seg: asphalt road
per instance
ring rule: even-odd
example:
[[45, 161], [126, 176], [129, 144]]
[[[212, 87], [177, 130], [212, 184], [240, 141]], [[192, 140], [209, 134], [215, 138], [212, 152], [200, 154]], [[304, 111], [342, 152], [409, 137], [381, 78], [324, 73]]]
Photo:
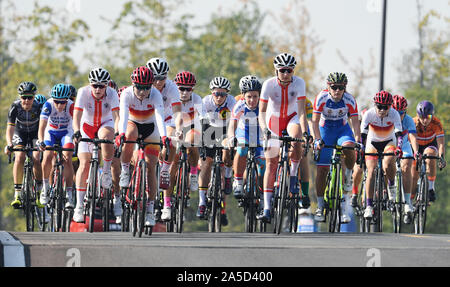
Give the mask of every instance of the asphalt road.
[[270, 233], [181, 233], [183, 234], [155, 232], [150, 236], [134, 239], [130, 233], [113, 232], [105, 233], [41, 233], [9, 232], [11, 236], [23, 245], [26, 266], [113, 266], [188, 267], [274, 267], [287, 266], [291, 267], [312, 266], [340, 267], [345, 266], [365, 267], [414, 266], [450, 266], [450, 235], [420, 235], [377, 233], [366, 234], [356, 233], [342, 233], [338, 234], [322, 233], [304, 233], [275, 235]]

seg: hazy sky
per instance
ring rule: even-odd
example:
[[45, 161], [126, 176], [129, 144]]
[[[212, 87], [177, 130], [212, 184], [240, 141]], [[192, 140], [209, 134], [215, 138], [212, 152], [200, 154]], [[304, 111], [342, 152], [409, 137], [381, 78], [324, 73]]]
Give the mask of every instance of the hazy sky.
[[[323, 40], [318, 57], [318, 69], [323, 80], [330, 71], [342, 71], [348, 74], [350, 88], [353, 75], [348, 69], [357, 65], [359, 58], [364, 59], [364, 66], [368, 68], [370, 63], [370, 55], [375, 56], [375, 70], [378, 74], [381, 43], [382, 0], [304, 0], [311, 17], [311, 25], [319, 38]], [[416, 0], [388, 0], [386, 40], [385, 71], [384, 87], [396, 93], [402, 93], [398, 90], [396, 66], [400, 65], [402, 55], [410, 50], [418, 47], [418, 39], [415, 26], [417, 22]], [[103, 37], [109, 30], [109, 24], [99, 18], [100, 16], [113, 19], [117, 16], [126, 0], [40, 0], [41, 5], [48, 5], [53, 7], [61, 13], [68, 13], [68, 19], [80, 18], [88, 23], [92, 35], [96, 37]], [[213, 12], [227, 14], [232, 10], [242, 6], [239, 0], [187, 0], [189, 4], [182, 9], [182, 13], [192, 13], [195, 17], [192, 22], [200, 24], [208, 22]], [[262, 12], [279, 16], [282, 10], [291, 1], [287, 0], [258, 0]], [[425, 12], [434, 9], [445, 16], [450, 17], [449, 0], [433, 0], [431, 1], [421, 1]], [[274, 32], [277, 28], [276, 24], [271, 17], [267, 17], [263, 31]], [[20, 0], [20, 9], [31, 11], [33, 0]], [[88, 63], [82, 59], [82, 50], [73, 54], [83, 67], [89, 67], [92, 63]], [[378, 89], [378, 79], [368, 83], [367, 91], [374, 92]], [[89, 40], [83, 43], [82, 49], [92, 49], [94, 40]], [[350, 62], [348, 66], [343, 64], [338, 56], [337, 49]], [[446, 27], [436, 27], [442, 31]]]

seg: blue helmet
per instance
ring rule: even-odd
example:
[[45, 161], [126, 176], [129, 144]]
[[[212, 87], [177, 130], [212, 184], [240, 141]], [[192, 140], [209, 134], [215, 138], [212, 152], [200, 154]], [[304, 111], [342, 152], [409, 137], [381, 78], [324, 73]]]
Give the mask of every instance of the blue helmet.
[[36, 101], [41, 105], [43, 105], [47, 100], [47, 99], [44, 95], [40, 94], [39, 94], [35, 96], [35, 101]]
[[77, 90], [73, 85], [69, 84], [67, 84], [67, 85], [69, 89], [69, 97], [72, 101], [73, 100], [76, 98], [77, 94]]
[[70, 94], [70, 88], [66, 85], [61, 83], [54, 86], [51, 91], [51, 97], [55, 99], [68, 99]]

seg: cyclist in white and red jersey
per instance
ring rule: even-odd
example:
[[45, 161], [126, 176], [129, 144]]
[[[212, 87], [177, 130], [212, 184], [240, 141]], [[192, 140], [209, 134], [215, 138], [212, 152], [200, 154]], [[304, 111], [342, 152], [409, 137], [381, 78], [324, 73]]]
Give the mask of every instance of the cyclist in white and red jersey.
[[[386, 91], [380, 91], [375, 95], [374, 100], [375, 107], [373, 107], [364, 114], [361, 124], [361, 135], [363, 144], [365, 147], [365, 153], [375, 153], [379, 151], [386, 153], [390, 153], [394, 152], [397, 156], [402, 156], [402, 150], [403, 140], [401, 119], [399, 113], [391, 107], [393, 100], [392, 95]], [[365, 163], [367, 168], [366, 189], [367, 200], [364, 214], [364, 218], [373, 218], [373, 194], [375, 182], [374, 171], [377, 164], [378, 156], [365, 156]], [[383, 170], [388, 180], [388, 192], [389, 200], [393, 200], [396, 192], [395, 179], [396, 168], [395, 165], [396, 156], [386, 156], [383, 160]]]
[[[152, 71], [144, 65], [135, 69], [131, 75], [131, 81], [133, 85], [123, 90], [121, 94], [120, 105], [119, 135], [115, 138], [117, 147], [125, 140], [136, 141], [139, 137], [143, 138], [146, 142], [160, 143], [160, 136], [165, 144], [168, 139], [166, 136], [166, 130], [164, 120], [164, 111], [162, 95], [156, 88], [152, 87], [154, 79]], [[154, 201], [157, 189], [156, 182], [156, 167], [158, 163], [158, 157], [160, 150], [159, 145], [147, 145], [145, 148], [145, 159], [148, 165], [149, 198], [145, 226], [155, 226], [154, 205]], [[120, 179], [120, 187], [128, 187], [130, 180], [130, 175], [129, 168], [135, 144], [129, 143], [124, 143], [121, 161], [122, 169]]]
[[[196, 82], [194, 74], [188, 71], [182, 71], [176, 75], [174, 81], [178, 87], [180, 94], [182, 119], [183, 125], [182, 132], [176, 132], [176, 137], [181, 138], [186, 145], [187, 151], [188, 162], [190, 166], [189, 179], [189, 193], [196, 193], [198, 190], [198, 175], [199, 147], [201, 143], [201, 119], [205, 113], [201, 97], [197, 94], [193, 92]], [[178, 164], [180, 155], [176, 154], [171, 170], [171, 178], [169, 192], [170, 193], [164, 194], [164, 205], [161, 217], [162, 220], [171, 220], [171, 198], [176, 179], [178, 168]]]
[[[216, 139], [219, 140], [225, 137], [231, 116], [231, 112], [236, 102], [235, 98], [229, 94], [231, 84], [227, 78], [219, 76], [212, 79], [209, 86], [211, 93], [202, 99], [205, 111], [205, 117], [209, 122], [203, 128], [203, 144], [207, 146], [211, 145]], [[199, 205], [197, 213], [197, 217], [204, 219], [206, 207], [206, 193], [211, 177], [211, 171], [214, 155], [214, 149], [205, 147], [206, 160], [200, 160], [199, 191]], [[225, 186], [224, 191], [225, 195], [231, 194], [232, 188], [232, 164], [231, 155], [229, 150], [224, 150], [223, 154], [224, 170], [225, 168], [224, 176]], [[222, 225], [227, 225], [227, 216], [225, 212], [225, 201], [224, 206], [221, 212]]]
[[[164, 118], [167, 134], [167, 136], [173, 136], [176, 130], [181, 132], [181, 117], [180, 113], [181, 109], [180, 94], [177, 87], [174, 82], [167, 78], [170, 67], [164, 58], [151, 58], [146, 64], [149, 69], [152, 70], [154, 77], [154, 81], [153, 85], [162, 95], [164, 107]], [[160, 176], [160, 187], [164, 192], [164, 197], [169, 196], [168, 188], [170, 183], [169, 180], [170, 174], [169, 176], [170, 167], [175, 156], [175, 147], [171, 146], [169, 149], [169, 156], [167, 160], [164, 160], [166, 154], [165, 147], [160, 154], [160, 161], [161, 165]]]
[[[307, 131], [308, 130], [307, 117], [305, 108], [306, 94], [306, 89], [304, 79], [293, 75], [297, 63], [295, 59], [291, 54], [283, 53], [276, 56], [274, 60], [274, 65], [276, 76], [265, 81], [262, 86], [259, 108], [259, 123], [266, 139], [269, 139], [271, 132], [277, 136], [281, 136], [283, 130], [286, 130], [290, 137], [299, 138], [303, 136], [308, 140], [309, 138]], [[264, 212], [256, 217], [268, 223], [271, 219], [270, 212], [270, 204], [273, 192], [275, 177], [279, 156], [279, 141], [274, 139], [268, 141], [269, 145], [265, 153], [266, 163], [266, 167], [263, 184], [264, 188]], [[297, 174], [302, 152], [302, 148], [300, 143], [296, 142], [292, 144], [292, 151], [290, 155], [291, 167], [290, 189], [292, 193], [298, 192], [297, 185], [298, 179]]]
[[[114, 140], [115, 127], [119, 119], [119, 102], [117, 92], [112, 88], [107, 86], [110, 80], [110, 75], [108, 71], [102, 68], [95, 68], [89, 74], [89, 79], [90, 85], [80, 88], [77, 95], [75, 104], [73, 121], [74, 141], [77, 144], [80, 138], [93, 138], [98, 137], [99, 139]], [[73, 219], [77, 222], [84, 222], [83, 209], [83, 204], [86, 191], [88, 174], [89, 172], [92, 148], [92, 143], [80, 142], [78, 148], [78, 157], [80, 161], [80, 165], [77, 171], [76, 179], [77, 199], [77, 204], [74, 211]], [[103, 163], [102, 186], [106, 188], [110, 187], [112, 183], [111, 165], [114, 154], [114, 147], [110, 144], [102, 144], [101, 147]]]
[[[346, 91], [348, 79], [344, 73], [336, 72], [328, 74], [327, 81], [327, 89], [321, 91], [315, 98], [313, 112], [313, 131], [315, 142], [314, 148], [320, 151], [320, 156], [317, 162], [316, 189], [318, 203], [318, 207], [315, 213], [315, 219], [320, 222], [326, 220], [323, 215], [324, 205], [324, 194], [326, 186], [326, 178], [330, 168], [333, 149], [329, 148], [322, 148], [323, 144], [328, 145], [338, 145], [346, 147], [355, 147], [355, 143], [360, 141], [361, 136], [357, 105], [356, 101], [352, 95]], [[356, 157], [353, 150], [343, 150], [345, 157], [343, 168], [344, 180], [343, 184], [344, 196], [348, 198], [348, 192], [352, 191], [352, 170], [356, 161]], [[345, 201], [342, 202], [341, 209], [341, 223], [349, 223], [351, 219], [347, 214]]]

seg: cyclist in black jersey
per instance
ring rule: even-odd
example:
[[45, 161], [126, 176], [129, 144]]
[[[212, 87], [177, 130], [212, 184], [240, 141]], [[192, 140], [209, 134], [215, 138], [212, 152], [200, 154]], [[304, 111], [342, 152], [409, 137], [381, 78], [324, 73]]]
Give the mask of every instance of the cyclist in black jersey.
[[[38, 102], [34, 100], [37, 89], [36, 85], [31, 82], [24, 82], [19, 85], [18, 90], [20, 99], [13, 102], [8, 114], [8, 120], [6, 132], [6, 139], [7, 145], [5, 148], [5, 154], [10, 155], [10, 149], [14, 147], [18, 148], [28, 146], [37, 147], [36, 142], [38, 138], [39, 118], [40, 118], [41, 106]], [[15, 152], [15, 160], [13, 169], [14, 185], [15, 192], [14, 201], [10, 204], [15, 208], [19, 208], [22, 204], [19, 197], [23, 178], [23, 167], [26, 156], [24, 152]], [[39, 152], [33, 152], [34, 163], [33, 167], [38, 191], [42, 186], [42, 171], [39, 156]]]

